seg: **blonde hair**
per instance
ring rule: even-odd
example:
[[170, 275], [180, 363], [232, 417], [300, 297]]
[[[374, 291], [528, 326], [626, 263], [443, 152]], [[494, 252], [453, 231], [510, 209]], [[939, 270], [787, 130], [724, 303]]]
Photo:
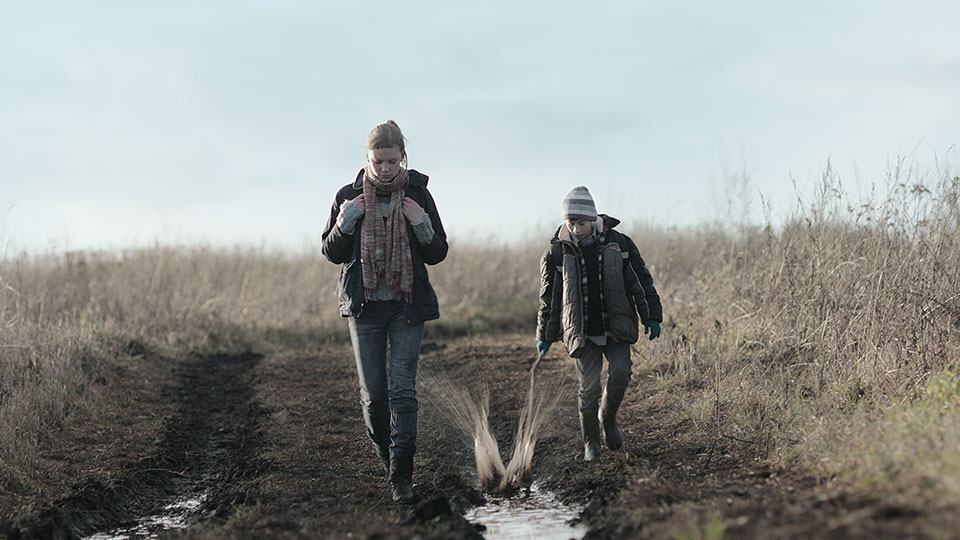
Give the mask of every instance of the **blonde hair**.
[[370, 133], [367, 140], [366, 149], [368, 151], [385, 148], [396, 148], [400, 151], [402, 163], [405, 167], [407, 164], [407, 155], [405, 149], [405, 139], [398, 124], [392, 120], [389, 120], [376, 126]]

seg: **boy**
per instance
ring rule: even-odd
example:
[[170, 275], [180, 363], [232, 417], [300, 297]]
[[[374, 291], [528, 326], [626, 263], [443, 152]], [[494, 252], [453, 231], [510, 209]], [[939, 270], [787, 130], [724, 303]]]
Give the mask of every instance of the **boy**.
[[[616, 414], [630, 381], [631, 371], [630, 345], [638, 340], [640, 321], [651, 341], [659, 336], [662, 307], [651, 276], [634, 242], [626, 235], [614, 230], [620, 220], [598, 213], [587, 187], [580, 186], [573, 189], [562, 202], [562, 216], [564, 220], [541, 259], [541, 285], [537, 332], [537, 350], [540, 355], [545, 355], [553, 342], [562, 339], [569, 355], [575, 358], [579, 383], [578, 402], [585, 461], [597, 461], [600, 456], [600, 424], [609, 449], [619, 449], [622, 445], [622, 435], [616, 423]], [[609, 362], [607, 387], [601, 389], [602, 356]]]

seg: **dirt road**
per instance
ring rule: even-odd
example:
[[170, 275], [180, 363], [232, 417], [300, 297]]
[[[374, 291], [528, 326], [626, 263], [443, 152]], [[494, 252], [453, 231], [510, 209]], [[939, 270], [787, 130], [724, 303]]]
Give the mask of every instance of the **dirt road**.
[[[76, 538], [141, 523], [179, 501], [179, 518], [192, 526], [164, 534], [185, 538], [479, 538], [476, 528], [461, 517], [463, 510], [484, 500], [472, 478], [473, 449], [424, 396], [414, 478], [421, 501], [411, 508], [391, 502], [388, 484], [363, 430], [352, 353], [348, 344], [331, 344], [319, 350], [283, 350], [232, 356], [166, 358], [145, 350], [124, 374], [127, 385], [114, 415], [77, 422], [39, 463], [61, 478], [41, 497], [14, 516], [2, 516], [0, 534], [12, 538]], [[675, 397], [657, 389], [652, 366], [638, 361], [621, 419], [626, 443], [621, 451], [605, 450], [600, 464], [583, 463], [576, 409], [575, 375], [571, 361], [554, 351], [540, 364], [540, 377], [565, 397], [536, 447], [534, 481], [566, 501], [580, 505], [590, 538], [956, 538], [956, 511], [912, 507], [909, 498], [878, 500], [790, 471], [772, 469], [759, 459], [755, 442], [729, 439], [685, 418]], [[487, 384], [491, 391], [491, 426], [505, 457], [524, 401], [533, 349], [529, 335], [503, 335], [484, 338], [432, 339], [428, 333], [421, 370], [462, 378], [470, 384]]]

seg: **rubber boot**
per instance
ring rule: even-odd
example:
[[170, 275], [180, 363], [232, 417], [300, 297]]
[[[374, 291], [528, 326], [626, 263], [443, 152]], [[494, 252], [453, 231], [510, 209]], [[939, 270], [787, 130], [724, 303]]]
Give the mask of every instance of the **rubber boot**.
[[601, 402], [599, 413], [600, 422], [602, 423], [604, 435], [608, 448], [615, 450], [620, 449], [623, 443], [622, 434], [617, 425], [616, 418], [616, 414], [620, 405], [620, 401], [615, 401], [610, 399], [606, 391], [604, 391]]
[[390, 466], [390, 478], [393, 501], [402, 504], [412, 504], [416, 497], [413, 491], [412, 486], [413, 455], [395, 455], [391, 457]]
[[586, 413], [580, 412], [580, 422], [584, 445], [584, 461], [598, 461], [600, 458], [600, 422], [597, 414]]
[[414, 502], [416, 497], [412, 487], [412, 477], [414, 457], [416, 450], [417, 418], [417, 409], [393, 411], [393, 420], [395, 431], [391, 447], [390, 458], [390, 478], [393, 501], [404, 504], [410, 504]]

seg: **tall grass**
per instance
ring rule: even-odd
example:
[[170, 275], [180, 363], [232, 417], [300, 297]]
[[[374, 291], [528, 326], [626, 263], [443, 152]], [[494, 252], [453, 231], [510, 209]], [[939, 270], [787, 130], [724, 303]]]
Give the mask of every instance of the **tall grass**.
[[780, 226], [724, 228], [716, 227], [665, 235], [652, 244], [651, 259], [660, 262], [659, 276], [674, 330], [667, 333], [667, 363], [660, 371], [664, 384], [698, 388], [692, 408], [696, 419], [723, 440], [752, 445], [759, 456], [806, 467], [819, 474], [887, 486], [924, 485], [928, 493], [946, 494], [960, 503], [958, 487], [940, 475], [946, 465], [957, 477], [957, 388], [946, 383], [960, 356], [960, 179], [947, 175], [923, 176], [898, 165], [878, 187], [882, 195], [853, 201], [830, 169], [824, 173], [815, 196]]
[[90, 348], [88, 339], [74, 328], [47, 329], [32, 325], [10, 325], [0, 331], [0, 454], [0, 485], [16, 490], [22, 485], [23, 467], [29, 467], [34, 461], [36, 448], [42, 438], [57, 432], [70, 418], [83, 401], [90, 379], [97, 376], [97, 361]]
[[[716, 437], [751, 445], [758, 457], [807, 468], [822, 475], [851, 475], [893, 485], [923, 476], [960, 502], [960, 488], [934, 478], [947, 466], [957, 474], [960, 465], [936, 456], [957, 455], [959, 391], [953, 390], [951, 366], [960, 360], [960, 180], [945, 174], [924, 175], [896, 166], [869, 198], [853, 200], [828, 168], [814, 197], [778, 223], [759, 226], [720, 224], [685, 230], [636, 230], [632, 233], [653, 272], [667, 315], [664, 338], [638, 350], [646, 367], [656, 372], [663, 391], [673, 393], [686, 405], [678, 409]], [[0, 262], [0, 452], [5, 476], [28, 463], [32, 449], [71, 417], [71, 411], [91, 398], [87, 389], [113, 351], [152, 347], [203, 352], [293, 345], [316, 346], [347, 335], [336, 305], [337, 268], [316, 253], [294, 256], [262, 250], [158, 247], [139, 251], [15, 257]], [[429, 270], [441, 304], [442, 320], [427, 326], [432, 335], [512, 329], [533, 332], [539, 282], [539, 256], [546, 247], [546, 237], [541, 244], [521, 246], [452, 245], [447, 261]], [[908, 457], [927, 456], [923, 465]]]

